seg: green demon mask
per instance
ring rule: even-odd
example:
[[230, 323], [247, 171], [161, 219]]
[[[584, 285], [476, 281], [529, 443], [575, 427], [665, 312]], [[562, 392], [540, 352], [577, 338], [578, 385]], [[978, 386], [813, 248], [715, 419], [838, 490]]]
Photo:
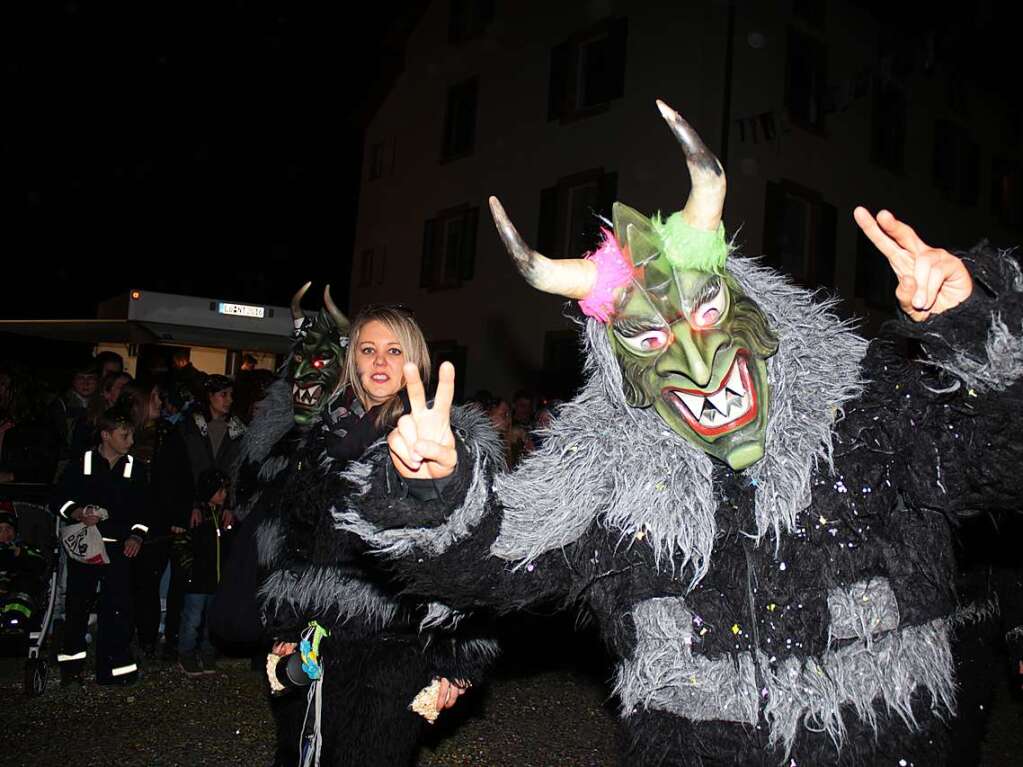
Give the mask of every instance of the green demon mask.
[[685, 151], [693, 186], [684, 209], [663, 221], [658, 215], [651, 219], [618, 202], [613, 207], [613, 232], [605, 229], [603, 244], [586, 258], [552, 261], [528, 248], [495, 198], [491, 198], [491, 207], [499, 232], [521, 273], [538, 289], [578, 299], [584, 313], [605, 323], [609, 340], [622, 371], [626, 401], [633, 407], [652, 407], [671, 429], [701, 450], [741, 471], [763, 457], [770, 403], [766, 361], [777, 349], [777, 341], [757, 304], [744, 294], [727, 269], [728, 248], [721, 219], [726, 185], [722, 167], [691, 127], [674, 111], [659, 101], [658, 107]]
[[300, 426], [307, 426], [312, 423], [332, 397], [340, 381], [348, 342], [349, 321], [337, 308], [331, 298], [328, 285], [324, 291], [324, 307], [312, 318], [307, 318], [301, 308], [301, 299], [312, 283], [306, 283], [294, 296], [291, 307], [295, 326], [295, 333], [289, 365], [288, 378], [292, 383], [293, 404], [295, 423]]

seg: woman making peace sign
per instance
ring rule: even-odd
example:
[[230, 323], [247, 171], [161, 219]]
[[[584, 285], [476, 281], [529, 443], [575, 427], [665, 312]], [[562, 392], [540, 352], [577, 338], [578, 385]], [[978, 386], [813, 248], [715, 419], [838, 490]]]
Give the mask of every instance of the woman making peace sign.
[[[354, 536], [333, 531], [328, 499], [341, 498], [351, 491], [350, 479], [343, 474], [348, 464], [390, 429], [401, 415], [411, 410], [403, 367], [415, 371], [416, 407], [420, 406], [423, 379], [429, 380], [430, 355], [421, 330], [408, 310], [392, 305], [365, 308], [352, 324], [342, 380], [347, 389], [330, 406], [330, 430], [318, 423], [282, 494], [290, 511], [259, 533], [277, 541], [271, 570], [259, 591], [266, 629], [275, 639], [274, 655], [291, 656], [311, 620], [330, 632], [319, 641], [317, 662], [322, 666], [322, 709], [317, 726], [304, 706], [279, 706], [277, 765], [306, 764], [307, 753], [319, 751], [311, 763], [399, 767], [411, 763], [425, 720], [408, 708], [421, 690], [431, 687], [430, 701], [422, 715], [429, 718], [450, 707], [493, 658], [496, 646], [484, 639], [468, 640], [464, 629], [455, 634], [453, 614], [440, 604], [398, 598], [386, 575], [363, 567], [364, 544]], [[303, 695], [301, 691], [281, 691], [282, 695]]]

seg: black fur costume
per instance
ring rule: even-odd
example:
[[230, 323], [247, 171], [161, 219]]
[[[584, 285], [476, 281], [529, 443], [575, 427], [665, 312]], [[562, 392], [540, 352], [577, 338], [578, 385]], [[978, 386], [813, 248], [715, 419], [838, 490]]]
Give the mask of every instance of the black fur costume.
[[[415, 695], [435, 677], [476, 681], [496, 654], [496, 643], [472, 634], [467, 624], [454, 631], [461, 617], [439, 605], [423, 605], [420, 600], [398, 600], [384, 577], [363, 567], [360, 558], [366, 547], [357, 537], [334, 530], [329, 516], [323, 513], [328, 500], [351, 490], [326, 452], [331, 415], [329, 411], [308, 430], [296, 429], [277, 444], [263, 465], [276, 467], [272, 474], [266, 473], [257, 508], [263, 518], [256, 531], [261, 581], [258, 598], [267, 635], [278, 641], [298, 642], [300, 632], [314, 619], [331, 632], [319, 646], [323, 666], [322, 753], [320, 763], [332, 767], [400, 767], [412, 761], [425, 721], [407, 708]], [[287, 691], [272, 702], [277, 728], [276, 767], [298, 765], [307, 702], [305, 689]]]
[[743, 258], [730, 259], [730, 271], [767, 314], [780, 339], [779, 353], [769, 361], [772, 399], [765, 460], [739, 473], [705, 456], [668, 429], [651, 411], [627, 407], [602, 325], [590, 319], [587, 329], [588, 383], [545, 434], [543, 449], [503, 476], [475, 437], [453, 418], [460, 460], [439, 501], [409, 498], [382, 445], [346, 473], [361, 489], [333, 510], [338, 528], [358, 533], [397, 569], [411, 594], [442, 599], [455, 608], [508, 610], [543, 602], [581, 606], [592, 612], [617, 663], [615, 688], [624, 722], [622, 765], [917, 765], [946, 765], [957, 700], [952, 649], [956, 609], [952, 536], [956, 520], [974, 513], [1016, 510], [1023, 494], [1023, 444], [1017, 427], [1023, 400], [1023, 280], [1012, 258], [981, 246], [962, 256], [975, 281], [973, 296], [961, 305], [924, 323], [892, 322], [868, 348], [808, 293]]

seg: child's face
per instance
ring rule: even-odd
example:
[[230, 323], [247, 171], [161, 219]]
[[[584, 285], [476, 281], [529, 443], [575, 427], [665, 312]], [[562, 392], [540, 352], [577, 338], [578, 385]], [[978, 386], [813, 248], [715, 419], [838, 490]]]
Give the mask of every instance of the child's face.
[[92, 373], [77, 373], [72, 380], [72, 387], [79, 396], [85, 398], [91, 397], [96, 391], [98, 380], [96, 375]]
[[0, 523], [0, 543], [11, 543], [15, 537], [15, 530], [13, 526], [7, 523]]
[[226, 499], [226, 488], [221, 488], [211, 497], [210, 502], [213, 505], [220, 506], [224, 504]]
[[120, 456], [127, 455], [130, 451], [134, 440], [132, 428], [122, 426], [110, 431], [101, 431], [101, 440], [116, 454]]

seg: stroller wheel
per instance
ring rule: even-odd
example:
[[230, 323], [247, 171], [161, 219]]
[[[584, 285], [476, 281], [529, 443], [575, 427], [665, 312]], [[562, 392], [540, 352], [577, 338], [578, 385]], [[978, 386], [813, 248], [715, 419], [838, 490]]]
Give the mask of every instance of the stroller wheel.
[[49, 670], [46, 661], [40, 658], [26, 660], [25, 671], [25, 679], [24, 683], [26, 696], [35, 697], [42, 695], [45, 690]]

